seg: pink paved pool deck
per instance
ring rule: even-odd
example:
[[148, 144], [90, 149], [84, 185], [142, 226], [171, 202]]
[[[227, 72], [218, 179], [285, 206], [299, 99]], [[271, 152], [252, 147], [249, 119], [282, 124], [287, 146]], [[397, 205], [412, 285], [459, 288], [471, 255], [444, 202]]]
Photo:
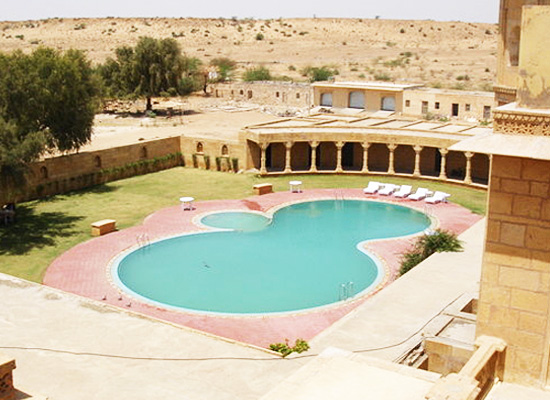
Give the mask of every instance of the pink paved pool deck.
[[[289, 339], [292, 344], [296, 338], [311, 339], [396, 279], [398, 275], [400, 254], [410, 246], [412, 239], [408, 238], [374, 241], [367, 244], [367, 248], [382, 260], [386, 268], [386, 275], [382, 283], [372, 292], [358, 299], [317, 310], [281, 315], [249, 316], [225, 316], [207, 315], [164, 308], [143, 302], [122, 291], [111, 282], [108, 269], [111, 260], [124, 251], [137, 246], [137, 237], [146, 234], [151, 241], [182, 234], [209, 230], [198, 226], [192, 220], [199, 215], [213, 211], [232, 210], [252, 210], [266, 212], [275, 207], [298, 201], [320, 199], [367, 199], [401, 204], [426, 212], [424, 202], [374, 195], [364, 195], [361, 189], [313, 189], [299, 193], [281, 192], [238, 200], [227, 200], [195, 202], [193, 211], [183, 211], [179, 205], [157, 211], [146, 218], [143, 224], [90, 240], [76, 246], [56, 259], [47, 270], [44, 279], [44, 284], [152, 317], [226, 338], [263, 347]], [[428, 207], [429, 212], [437, 221], [438, 227], [460, 234], [483, 217], [453, 203], [441, 203]]]

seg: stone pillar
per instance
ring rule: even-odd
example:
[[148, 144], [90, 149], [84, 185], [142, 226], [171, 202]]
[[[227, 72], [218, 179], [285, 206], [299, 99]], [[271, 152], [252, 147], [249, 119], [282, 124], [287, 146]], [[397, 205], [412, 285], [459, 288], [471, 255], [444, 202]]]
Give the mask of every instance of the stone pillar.
[[439, 179], [442, 180], [447, 180], [446, 171], [446, 155], [448, 154], [448, 150], [446, 149], [439, 149], [439, 150], [441, 157], [441, 162]]
[[470, 152], [465, 152], [466, 160], [466, 169], [464, 182], [468, 184], [470, 184], [472, 183], [471, 174], [471, 158], [472, 158], [474, 154]]
[[363, 163], [361, 172], [363, 173], [367, 173], [369, 172], [368, 167], [368, 150], [370, 146], [370, 143], [368, 142], [364, 142], [363, 144], [362, 142], [363, 152]]
[[314, 173], [317, 172], [316, 161], [316, 150], [319, 145], [319, 142], [315, 141], [309, 142], [309, 143], [311, 147], [311, 163], [309, 171], [310, 172]]
[[289, 142], [291, 141], [285, 143], [286, 149], [285, 162], [285, 166], [284, 173], [290, 173], [292, 172], [291, 165], [291, 151], [293, 143], [293, 142]]
[[393, 144], [387, 144], [387, 146], [389, 150], [389, 161], [388, 174], [395, 174], [394, 159], [394, 150], [396, 149], [397, 145]]
[[269, 144], [267, 143], [260, 143], [261, 155], [260, 170], [260, 174], [263, 175], [267, 174], [266, 161], [266, 151]]
[[418, 177], [421, 175], [420, 166], [420, 158], [421, 152], [423, 148], [422, 146], [416, 145], [418, 146], [414, 146], [415, 156], [415, 162], [413, 176]]
[[337, 157], [336, 172], [338, 173], [343, 172], [342, 163], [342, 149], [344, 145], [344, 142], [336, 142], [337, 153]]

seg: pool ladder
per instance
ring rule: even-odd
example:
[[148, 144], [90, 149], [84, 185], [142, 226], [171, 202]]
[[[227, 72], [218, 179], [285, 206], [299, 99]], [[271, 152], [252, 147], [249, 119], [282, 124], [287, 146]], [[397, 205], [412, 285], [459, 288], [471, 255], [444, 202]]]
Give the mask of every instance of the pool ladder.
[[148, 235], [147, 233], [143, 233], [136, 236], [136, 240], [138, 247], [145, 247], [149, 245], [150, 244], [150, 240]]
[[350, 282], [344, 283], [341, 284], [339, 290], [339, 300], [344, 301], [354, 296], [354, 283], [355, 282], [351, 281]]

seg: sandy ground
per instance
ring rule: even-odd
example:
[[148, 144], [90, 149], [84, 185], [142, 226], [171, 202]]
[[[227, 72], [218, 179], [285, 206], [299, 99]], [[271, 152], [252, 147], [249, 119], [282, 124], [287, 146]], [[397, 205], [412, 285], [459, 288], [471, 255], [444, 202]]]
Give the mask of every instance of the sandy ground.
[[[134, 45], [142, 35], [160, 38], [175, 37], [187, 55], [200, 58], [206, 65], [215, 57], [228, 57], [238, 62], [237, 76], [247, 68], [260, 64], [266, 66], [276, 75], [285, 75], [297, 81], [306, 79], [299, 72], [306, 66], [331, 65], [339, 70], [338, 80], [372, 80], [385, 73], [394, 81], [423, 82], [437, 86], [451, 87], [463, 85], [467, 89], [487, 89], [494, 79], [496, 66], [497, 24], [453, 22], [355, 19], [295, 19], [263, 20], [134, 18], [130, 19], [107, 18], [103, 19], [54, 19], [20, 22], [0, 22], [0, 49], [7, 51], [19, 49], [28, 52], [42, 45], [60, 49], [77, 48], [85, 50], [93, 63], [102, 63], [119, 46]], [[256, 40], [258, 34], [263, 35], [263, 40]], [[408, 51], [409, 57], [402, 58]]]

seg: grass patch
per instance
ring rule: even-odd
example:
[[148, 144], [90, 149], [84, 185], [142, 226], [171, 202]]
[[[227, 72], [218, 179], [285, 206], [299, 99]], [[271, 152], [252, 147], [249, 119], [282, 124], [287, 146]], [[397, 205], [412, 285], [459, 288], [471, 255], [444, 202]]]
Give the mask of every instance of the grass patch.
[[198, 201], [221, 199], [239, 199], [254, 195], [252, 187], [255, 183], [271, 182], [275, 191], [288, 190], [288, 180], [301, 179], [304, 188], [366, 188], [369, 179], [391, 183], [410, 184], [450, 193], [452, 201], [480, 214], [485, 214], [486, 191], [429, 181], [424, 181], [405, 178], [351, 175], [332, 175], [272, 176], [263, 178], [247, 174], [232, 174], [179, 167], [172, 169], [112, 182], [87, 189], [20, 204], [17, 209], [17, 223], [6, 226], [0, 225], [0, 272], [37, 282], [41, 282], [46, 269], [56, 257], [79, 243], [90, 239], [90, 223], [107, 218], [117, 219], [117, 228], [122, 229], [141, 223], [146, 216], [161, 208], [178, 205], [180, 196], [191, 195]]

